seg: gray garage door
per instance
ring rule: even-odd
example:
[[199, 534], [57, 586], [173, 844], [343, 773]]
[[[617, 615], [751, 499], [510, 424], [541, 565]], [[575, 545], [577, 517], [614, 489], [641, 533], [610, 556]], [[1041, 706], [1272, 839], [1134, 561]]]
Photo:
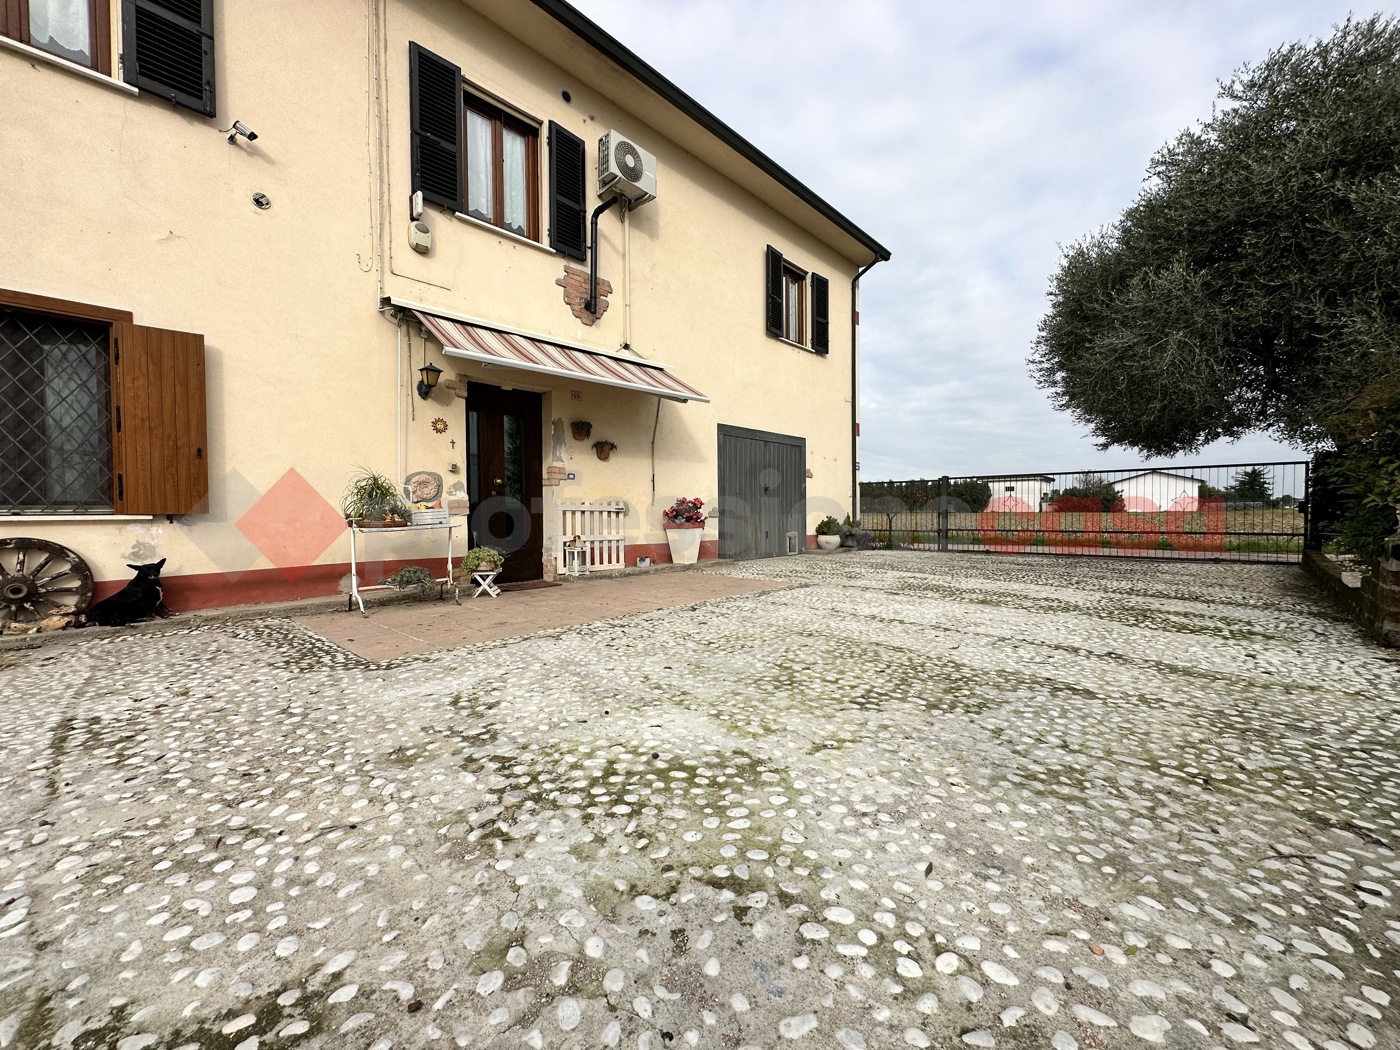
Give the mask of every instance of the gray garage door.
[[789, 550], [789, 534], [795, 534], [797, 551], [805, 548], [806, 455], [804, 438], [723, 425], [718, 426], [719, 557], [739, 559], [785, 555]]

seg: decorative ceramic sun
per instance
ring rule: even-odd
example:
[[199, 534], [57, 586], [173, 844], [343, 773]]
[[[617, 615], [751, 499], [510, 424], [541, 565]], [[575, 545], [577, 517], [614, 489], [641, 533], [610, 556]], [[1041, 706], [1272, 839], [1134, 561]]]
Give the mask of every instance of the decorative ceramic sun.
[[440, 417], [432, 419], [431, 426], [432, 430], [438, 434], [443, 434], [447, 432], [448, 428], [448, 424], [446, 420]]

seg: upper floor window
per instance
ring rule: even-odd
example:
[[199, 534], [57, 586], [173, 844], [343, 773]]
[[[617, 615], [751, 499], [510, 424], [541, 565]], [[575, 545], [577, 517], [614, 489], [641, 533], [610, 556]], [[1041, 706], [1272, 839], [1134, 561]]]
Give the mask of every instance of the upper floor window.
[[104, 73], [110, 73], [111, 47], [108, 0], [0, 0], [0, 34], [84, 67]]
[[466, 214], [525, 237], [538, 239], [538, 128], [519, 119], [483, 99], [467, 93], [464, 97], [466, 128]]
[[[214, 75], [214, 0], [120, 0], [122, 76], [132, 86], [208, 116], [216, 113]], [[111, 76], [113, 48], [110, 0], [0, 0], [0, 37], [7, 37], [82, 67]]]
[[766, 280], [766, 330], [771, 335], [808, 348], [820, 356], [829, 353], [829, 281], [821, 275], [804, 271], [784, 258], [781, 252], [770, 245], [766, 250], [765, 260]]
[[[410, 159], [412, 192], [421, 192], [423, 199], [532, 240], [545, 241], [542, 230], [540, 127], [496, 103], [464, 90], [461, 67], [410, 41]], [[552, 120], [548, 122], [548, 245], [561, 254], [584, 261], [587, 248], [588, 185], [584, 140]]]

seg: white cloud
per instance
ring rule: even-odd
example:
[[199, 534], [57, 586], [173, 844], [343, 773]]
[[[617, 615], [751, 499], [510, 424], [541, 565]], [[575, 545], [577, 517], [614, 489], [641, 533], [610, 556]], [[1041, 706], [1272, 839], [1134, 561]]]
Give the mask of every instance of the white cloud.
[[[1024, 369], [1060, 246], [1114, 220], [1136, 194], [1151, 154], [1180, 130], [1209, 116], [1219, 80], [1283, 42], [1327, 34], [1349, 11], [1341, 0], [1194, 0], [1152, 6], [1127, 0], [1058, 0], [996, 4], [810, 0], [573, 0], [580, 9], [891, 249], [895, 256], [862, 283], [862, 473], [865, 479], [1131, 465], [1139, 458], [1127, 449], [1101, 453], [1068, 416], [1053, 411]], [[1196, 462], [1297, 458], [1295, 454], [1262, 437], [1206, 451]]]

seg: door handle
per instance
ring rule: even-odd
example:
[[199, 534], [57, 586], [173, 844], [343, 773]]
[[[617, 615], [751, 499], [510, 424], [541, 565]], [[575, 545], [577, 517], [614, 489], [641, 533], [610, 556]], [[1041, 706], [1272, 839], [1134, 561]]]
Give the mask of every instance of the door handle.
[[499, 485], [503, 484], [503, 478], [496, 478], [493, 482], [494, 484]]

